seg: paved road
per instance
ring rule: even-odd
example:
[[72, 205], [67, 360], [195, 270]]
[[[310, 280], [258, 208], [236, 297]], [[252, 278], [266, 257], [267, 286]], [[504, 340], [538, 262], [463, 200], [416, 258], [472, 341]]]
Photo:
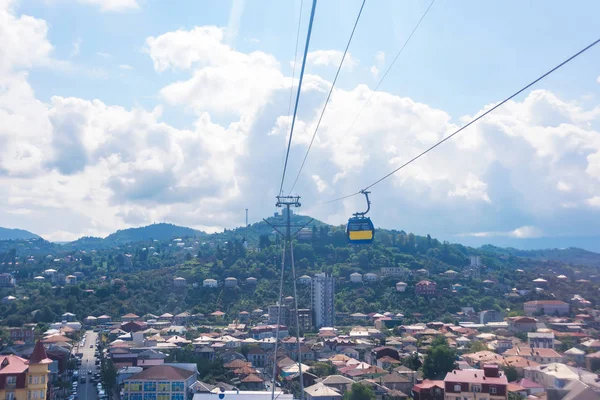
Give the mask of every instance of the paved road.
[[[92, 375], [88, 374], [88, 370], [92, 370], [92, 374], [96, 371], [94, 351], [96, 350], [96, 340], [98, 336], [97, 332], [87, 331], [86, 340], [83, 347], [79, 350], [83, 355], [81, 365], [79, 368], [79, 376], [86, 376], [86, 383], [79, 383], [78, 396], [79, 400], [97, 400], [96, 384], [91, 381]], [[94, 346], [91, 349], [90, 346]]]

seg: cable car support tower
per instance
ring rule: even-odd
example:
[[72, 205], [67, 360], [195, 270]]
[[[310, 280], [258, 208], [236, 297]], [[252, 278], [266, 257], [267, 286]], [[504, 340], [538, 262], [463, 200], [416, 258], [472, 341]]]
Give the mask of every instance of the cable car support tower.
[[[285, 210], [285, 223], [281, 224], [273, 224], [265, 219], [262, 219], [285, 239], [282, 250], [282, 259], [281, 280], [278, 304], [278, 310], [274, 356], [273, 375], [272, 394], [271, 399], [275, 399], [275, 385], [277, 365], [277, 357], [278, 345], [280, 340], [279, 333], [281, 318], [281, 307], [283, 300], [283, 281], [286, 259], [286, 248], [289, 248], [289, 265], [291, 265], [295, 313], [295, 327], [297, 351], [298, 375], [300, 386], [300, 400], [304, 400], [304, 385], [302, 371], [302, 358], [300, 338], [300, 333], [296, 274], [293, 249], [293, 240], [300, 231], [311, 223], [314, 219], [309, 220], [305, 225], [292, 225], [291, 220], [291, 207], [297, 208], [301, 206], [300, 200], [300, 196], [286, 196], [280, 195], [276, 197], [277, 199], [276, 206]], [[286, 228], [284, 233], [278, 228]], [[300, 228], [293, 233], [292, 228]]]

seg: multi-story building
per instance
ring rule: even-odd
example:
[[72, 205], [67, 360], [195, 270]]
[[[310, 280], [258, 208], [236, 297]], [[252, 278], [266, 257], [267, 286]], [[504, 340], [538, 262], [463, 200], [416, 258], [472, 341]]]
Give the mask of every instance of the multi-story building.
[[197, 370], [166, 365], [153, 366], [124, 380], [122, 400], [187, 400], [189, 393], [189, 387], [197, 380]]
[[527, 334], [529, 347], [534, 348], [547, 348], [554, 349], [554, 343], [555, 337], [553, 332], [528, 332]]
[[[300, 328], [300, 333], [301, 335], [312, 330], [312, 318], [310, 309], [298, 309], [298, 324]], [[296, 327], [296, 310], [292, 309], [289, 313], [289, 320], [287, 323], [288, 326]]]
[[483, 399], [489, 400], [502, 399], [508, 399], [508, 389], [507, 391], [508, 381], [506, 376], [502, 375], [497, 365], [484, 365], [483, 370], [477, 369], [454, 370], [446, 375], [444, 382], [445, 399], [448, 400], [464, 399], [468, 400]]
[[380, 270], [380, 275], [383, 277], [392, 276], [396, 277], [403, 278], [409, 275], [410, 271], [409, 269], [402, 267], [381, 267]]
[[10, 340], [14, 342], [19, 341], [25, 342], [27, 344], [34, 342], [35, 331], [34, 327], [25, 326], [19, 327], [9, 328], [10, 332]]
[[537, 300], [533, 301], [529, 301], [524, 303], [524, 311], [527, 316], [532, 316], [538, 313], [542, 313], [546, 315], [568, 315], [570, 310], [568, 303], [562, 301], [556, 300]]
[[324, 272], [316, 275], [313, 281], [312, 288], [313, 314], [314, 324], [315, 328], [328, 327], [333, 327], [335, 323], [334, 296], [335, 292], [335, 281], [333, 277], [327, 276]]
[[418, 295], [427, 296], [431, 295], [435, 295], [436, 291], [436, 283], [428, 280], [422, 280], [416, 284], [415, 289], [415, 293]]
[[504, 315], [501, 311], [493, 310], [484, 310], [486, 311], [481, 311], [479, 314], [480, 324], [486, 324], [490, 322], [500, 322], [504, 321]]
[[49, 365], [53, 361], [47, 357], [46, 352], [42, 343], [38, 341], [29, 360], [24, 359], [14, 355], [0, 356], [0, 398], [4, 400], [37, 400], [46, 399], [49, 376]]
[[278, 323], [283, 324], [287, 324], [288, 318], [289, 310], [287, 306], [283, 304], [279, 305], [277, 304], [267, 306], [268, 314], [268, 324], [276, 324]]

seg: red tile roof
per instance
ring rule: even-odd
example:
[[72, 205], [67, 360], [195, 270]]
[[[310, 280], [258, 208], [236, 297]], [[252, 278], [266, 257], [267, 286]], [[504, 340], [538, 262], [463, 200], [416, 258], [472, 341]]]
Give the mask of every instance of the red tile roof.
[[41, 341], [38, 341], [35, 346], [33, 351], [28, 362], [30, 364], [48, 364], [52, 363], [52, 360], [48, 358], [43, 344]]
[[264, 382], [264, 380], [258, 376], [254, 374], [250, 374], [245, 378], [241, 380], [241, 382], [246, 383], [252, 383], [256, 382], [257, 383]]
[[17, 356], [13, 355], [9, 355], [5, 356], [0, 356], [0, 366], [6, 363], [6, 365], [0, 369], [0, 375], [9, 374], [19, 374], [24, 372], [28, 370], [27, 360]]

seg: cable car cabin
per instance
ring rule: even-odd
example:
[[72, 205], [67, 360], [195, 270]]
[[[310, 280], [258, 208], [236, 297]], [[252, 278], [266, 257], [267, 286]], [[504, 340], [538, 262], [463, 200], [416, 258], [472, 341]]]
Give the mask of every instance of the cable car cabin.
[[365, 243], [371, 243], [374, 238], [374, 226], [369, 217], [353, 217], [348, 220], [347, 228], [346, 232], [348, 237], [348, 242], [358, 244]]

